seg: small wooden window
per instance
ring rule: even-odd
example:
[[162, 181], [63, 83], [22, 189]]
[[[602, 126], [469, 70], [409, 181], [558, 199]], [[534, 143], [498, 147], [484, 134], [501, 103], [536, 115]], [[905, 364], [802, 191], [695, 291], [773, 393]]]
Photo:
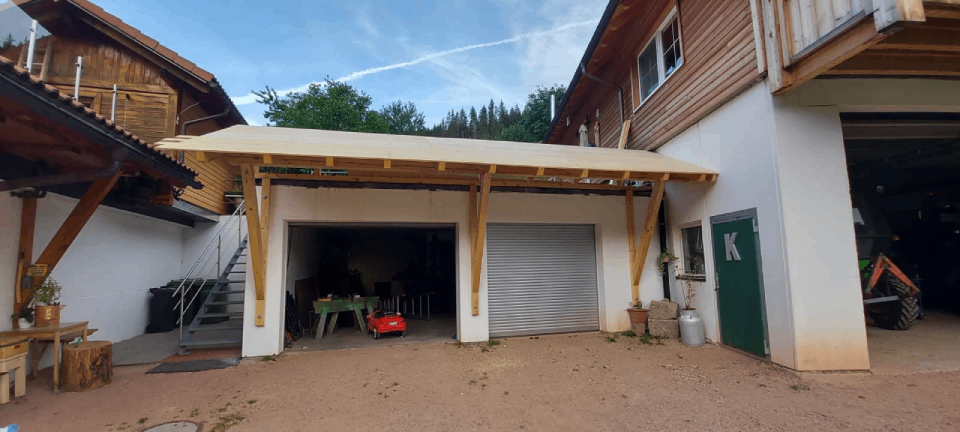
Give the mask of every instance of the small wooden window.
[[649, 98], [683, 63], [682, 48], [679, 19], [675, 8], [667, 16], [660, 26], [657, 31], [638, 56], [638, 62], [640, 97], [641, 104]]

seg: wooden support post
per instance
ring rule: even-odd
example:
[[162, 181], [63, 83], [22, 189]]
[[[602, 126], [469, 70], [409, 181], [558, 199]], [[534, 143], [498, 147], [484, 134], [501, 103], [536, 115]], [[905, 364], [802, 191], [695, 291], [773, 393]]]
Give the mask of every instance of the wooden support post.
[[445, 167], [446, 162], [439, 162], [438, 165], [438, 172], [442, 172], [445, 171], [446, 165]]
[[625, 203], [626, 214], [627, 234], [629, 245], [629, 257], [631, 284], [632, 305], [636, 305], [639, 299], [639, 284], [633, 284], [633, 277], [636, 270], [634, 266], [637, 245], [635, 219], [634, 196], [633, 190], [627, 189], [625, 193], [626, 198]]
[[640, 286], [639, 285], [643, 270], [643, 265], [646, 259], [654, 230], [656, 226], [659, 209], [664, 194], [666, 182], [669, 178], [669, 174], [664, 174], [662, 178], [655, 183], [648, 205], [647, 212], [640, 241], [633, 264], [634, 270], [632, 277], [632, 285]]
[[261, 238], [263, 246], [263, 254], [264, 262], [266, 262], [268, 247], [268, 232], [270, 219], [270, 206], [271, 186], [272, 180], [269, 178], [265, 178], [261, 180], [260, 220]]
[[269, 154], [264, 154], [263, 157], [263, 163], [266, 165], [272, 165], [273, 163], [273, 156]]
[[255, 325], [262, 328], [265, 324], [265, 265], [261, 235], [259, 206], [253, 165], [241, 164], [241, 175], [242, 179], [248, 229], [249, 262], [252, 266], [256, 301]]
[[121, 175], [122, 171], [118, 170], [108, 177], [94, 181], [81, 198], [76, 206], [44, 249], [36, 262], [37, 265], [46, 265], [47, 269], [46, 275], [42, 277], [34, 277], [31, 290], [22, 295], [22, 304], [29, 304], [32, 299], [32, 293], [34, 289], [42, 285], [46, 278], [54, 269], [87, 222], [92, 216], [102, 201], [111, 190]]
[[333, 167], [334, 165], [334, 158], [332, 157], [326, 157], [326, 161], [325, 159], [326, 165], [328, 167]]
[[622, 125], [622, 129], [620, 138], [618, 146], [619, 149], [625, 149], [630, 128], [631, 124], [631, 120], [627, 118]]
[[544, 176], [545, 168], [543, 167], [538, 167], [537, 170], [536, 176], [541, 177], [539, 176]]
[[469, 196], [468, 217], [470, 241], [470, 251], [472, 255], [476, 246], [476, 226], [478, 214], [477, 189], [476, 185], [471, 184], [469, 187]]
[[479, 289], [481, 277], [483, 258], [485, 244], [487, 217], [492, 173], [487, 173], [482, 175], [480, 192], [479, 205], [476, 222], [474, 246], [471, 256], [472, 262], [472, 290], [471, 294], [472, 310], [472, 315], [475, 316], [479, 315]]
[[19, 313], [24, 304], [22, 299], [29, 293], [24, 293], [22, 284], [23, 278], [32, 262], [33, 256], [33, 248], [37, 208], [37, 197], [30, 196], [22, 199], [22, 204], [19, 242], [17, 275], [14, 285], [14, 289], [13, 328], [18, 328], [18, 319]]
[[208, 162], [209, 158], [205, 151], [195, 151], [195, 156], [198, 162]]
[[390, 169], [392, 165], [392, 163], [390, 159], [385, 159], [384, 162], [384, 169]]
[[488, 173], [491, 174], [495, 174], [497, 170], [497, 165], [493, 164], [494, 165], [490, 165], [489, 168]]

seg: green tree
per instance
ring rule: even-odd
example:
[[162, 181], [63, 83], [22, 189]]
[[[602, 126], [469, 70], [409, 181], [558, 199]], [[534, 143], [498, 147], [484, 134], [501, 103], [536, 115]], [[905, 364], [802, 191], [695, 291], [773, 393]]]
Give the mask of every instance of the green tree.
[[425, 119], [425, 115], [417, 109], [416, 105], [412, 101], [405, 104], [400, 101], [396, 101], [385, 106], [381, 109], [380, 114], [385, 120], [389, 126], [389, 133], [403, 135], [421, 135], [426, 132]]
[[0, 42], [0, 49], [6, 49], [10, 47], [15, 43], [15, 40], [10, 32], [8, 35], [4, 38], [2, 42]]
[[529, 94], [520, 119], [501, 135], [501, 139], [506, 140], [532, 142], [538, 142], [542, 139], [552, 120], [550, 116], [550, 96], [555, 95], [557, 100], [561, 100], [567, 89], [562, 85], [555, 85], [551, 87], [538, 86], [533, 93]]
[[357, 90], [350, 85], [327, 78], [323, 84], [311, 84], [305, 92], [294, 92], [281, 97], [276, 91], [268, 86], [262, 91], [255, 91], [259, 102], [267, 106], [264, 116], [275, 126], [298, 128], [364, 132], [386, 133], [390, 132], [390, 125], [380, 113], [369, 109], [373, 99], [364, 92]]

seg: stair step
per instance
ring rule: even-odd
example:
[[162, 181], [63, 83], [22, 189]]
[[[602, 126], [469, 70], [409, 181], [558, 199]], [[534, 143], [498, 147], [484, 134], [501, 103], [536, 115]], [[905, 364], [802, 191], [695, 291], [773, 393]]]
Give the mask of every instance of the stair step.
[[233, 284], [244, 283], [247, 281], [243, 280], [222, 280], [218, 282], [222, 284]]
[[244, 300], [237, 300], [235, 301], [214, 301], [206, 302], [205, 305], [210, 306], [223, 305], [240, 304], [244, 304]]
[[238, 317], [243, 316], [243, 311], [239, 312], [209, 313], [201, 313], [195, 316], [199, 319], [206, 318], [230, 317]]
[[225, 273], [229, 274], [244, 274], [247, 272], [245, 271], [232, 271], [228, 272]]
[[243, 293], [246, 291], [244, 290], [222, 290], [220, 291], [212, 291], [211, 294], [236, 294]]
[[192, 332], [208, 331], [225, 330], [234, 330], [243, 328], [243, 324], [235, 324], [231, 325], [219, 326], [215, 324], [211, 324], [207, 325], [202, 324], [188, 332]]
[[190, 340], [182, 341], [180, 344], [181, 347], [209, 347], [231, 345], [235, 345], [242, 344], [242, 338], [238, 338], [236, 339], [205, 340]]

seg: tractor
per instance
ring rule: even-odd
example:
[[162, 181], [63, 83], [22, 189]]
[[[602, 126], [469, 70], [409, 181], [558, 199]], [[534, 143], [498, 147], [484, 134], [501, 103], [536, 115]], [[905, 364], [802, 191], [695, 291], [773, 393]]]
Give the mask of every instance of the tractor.
[[918, 318], [920, 310], [919, 303], [916, 295], [920, 292], [918, 287], [888, 258], [882, 253], [872, 260], [860, 260], [861, 277], [863, 282], [863, 298], [866, 311], [878, 326], [890, 330], [905, 330], [910, 328]]

